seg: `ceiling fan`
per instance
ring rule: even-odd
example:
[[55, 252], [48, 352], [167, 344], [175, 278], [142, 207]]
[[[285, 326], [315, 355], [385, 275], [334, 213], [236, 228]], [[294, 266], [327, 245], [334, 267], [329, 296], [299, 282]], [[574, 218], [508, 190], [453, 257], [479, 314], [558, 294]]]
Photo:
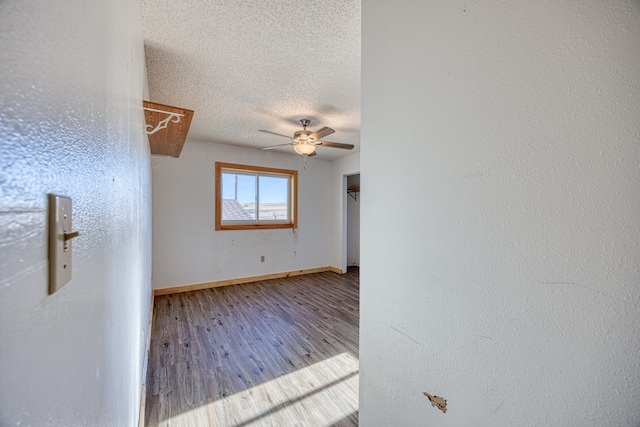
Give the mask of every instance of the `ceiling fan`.
[[315, 150], [317, 146], [345, 149], [350, 150], [354, 148], [354, 145], [333, 142], [321, 141], [322, 138], [335, 132], [336, 131], [328, 127], [324, 127], [314, 132], [309, 131], [305, 128], [310, 124], [310, 120], [306, 119], [302, 119], [300, 120], [303, 130], [295, 132], [293, 137], [288, 136], [266, 130], [259, 130], [263, 132], [291, 139], [293, 142], [275, 145], [263, 148], [263, 150], [267, 150], [283, 146], [291, 145], [298, 154], [309, 156], [315, 156], [316, 154]]

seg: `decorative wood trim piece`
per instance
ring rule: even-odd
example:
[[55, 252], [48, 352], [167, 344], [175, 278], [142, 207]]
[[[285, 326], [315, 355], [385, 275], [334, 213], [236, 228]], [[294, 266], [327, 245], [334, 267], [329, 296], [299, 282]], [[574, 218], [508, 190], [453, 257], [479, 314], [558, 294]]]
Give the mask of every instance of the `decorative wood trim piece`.
[[179, 157], [187, 137], [194, 111], [182, 108], [147, 101], [143, 101], [144, 110], [146, 125], [146, 131], [149, 141], [152, 154], [162, 155], [174, 157]]
[[140, 402], [140, 407], [139, 420], [138, 427], [145, 427], [145, 420], [146, 398], [146, 383], [142, 385], [142, 392]]
[[296, 170], [282, 169], [250, 165], [236, 164], [220, 162], [216, 162], [216, 165], [220, 165], [221, 168], [235, 170], [240, 171], [259, 172], [288, 175], [298, 172]]
[[276, 229], [297, 228], [290, 223], [284, 223], [282, 224], [237, 224], [220, 226], [220, 228], [216, 228], [217, 231], [224, 230], [243, 230], [266, 229]]
[[336, 267], [330, 266], [327, 268], [330, 270], [327, 270], [335, 273], [338, 274], [344, 274], [342, 270], [342, 269]]
[[151, 296], [150, 313], [148, 329], [147, 333], [146, 352], [147, 362], [145, 365], [145, 372], [143, 372], [143, 381], [140, 401], [140, 405], [139, 420], [138, 427], [145, 427], [146, 394], [146, 382], [147, 372], [149, 365], [151, 345], [151, 337], [153, 317], [154, 305], [154, 293], [152, 289]]
[[156, 296], [172, 294], [192, 291], [219, 287], [260, 281], [265, 280], [281, 278], [329, 271], [340, 274], [342, 274], [342, 271], [334, 267], [327, 266], [325, 267], [319, 267], [315, 268], [276, 273], [232, 279], [188, 285], [167, 288], [155, 289], [153, 293]]
[[[151, 293], [150, 310], [150, 314], [148, 327], [147, 342], [147, 352], [146, 350], [147, 356], [147, 361], [148, 361], [150, 357], [151, 341], [151, 332], [153, 324], [154, 301], [154, 294], [153, 289]], [[143, 379], [146, 383], [146, 373], [145, 371], [145, 377], [144, 375]], [[147, 362], [147, 366], [148, 368], [148, 364]]]

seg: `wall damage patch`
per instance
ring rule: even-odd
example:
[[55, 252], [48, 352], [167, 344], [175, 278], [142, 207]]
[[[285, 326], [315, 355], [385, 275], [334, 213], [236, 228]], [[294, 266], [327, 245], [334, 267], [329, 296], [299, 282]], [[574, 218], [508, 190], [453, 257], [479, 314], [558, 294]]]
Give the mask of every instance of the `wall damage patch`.
[[447, 402], [447, 400], [443, 398], [438, 396], [432, 395], [426, 392], [422, 393], [428, 398], [431, 403], [433, 407], [435, 407], [439, 409], [445, 414], [447, 410], [446, 406]]

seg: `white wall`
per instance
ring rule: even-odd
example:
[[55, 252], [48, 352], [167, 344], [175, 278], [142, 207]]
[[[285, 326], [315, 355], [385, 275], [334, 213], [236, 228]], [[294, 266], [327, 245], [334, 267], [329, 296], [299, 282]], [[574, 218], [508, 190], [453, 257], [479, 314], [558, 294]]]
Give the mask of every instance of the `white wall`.
[[[228, 145], [188, 140], [179, 159], [153, 157], [153, 288], [162, 288], [320, 267], [329, 266], [332, 216], [331, 189], [331, 162], [315, 158], [308, 159], [305, 169], [304, 157], [294, 154], [271, 152]], [[248, 230], [230, 230], [216, 231], [214, 227], [215, 191], [215, 165], [216, 161], [298, 170], [298, 211], [298, 229]], [[260, 255], [265, 255], [265, 263], [260, 262]]]
[[[361, 424], [367, 426], [412, 425], [449, 426], [638, 426], [640, 416], [640, 4], [636, 1], [494, 1], [477, 2], [408, 0], [400, 3], [377, 1], [363, 3], [362, 181], [368, 192], [361, 205]], [[422, 393], [426, 391], [449, 399], [446, 415], [431, 406]]]
[[360, 153], [355, 153], [332, 161], [332, 191], [331, 195], [333, 204], [333, 213], [331, 251], [331, 265], [340, 268], [343, 272], [347, 272], [347, 246], [348, 196], [346, 192], [347, 186], [347, 176], [360, 173]]
[[[7, 0], [0, 2], [0, 226], [0, 425], [63, 426], [137, 426], [150, 301], [150, 182], [148, 142], [143, 133], [142, 92], [143, 47], [138, 3], [121, 0], [97, 1], [31, 1]], [[73, 278], [63, 289], [48, 297], [47, 226], [47, 192], [73, 197], [74, 227], [81, 235], [73, 241]]]

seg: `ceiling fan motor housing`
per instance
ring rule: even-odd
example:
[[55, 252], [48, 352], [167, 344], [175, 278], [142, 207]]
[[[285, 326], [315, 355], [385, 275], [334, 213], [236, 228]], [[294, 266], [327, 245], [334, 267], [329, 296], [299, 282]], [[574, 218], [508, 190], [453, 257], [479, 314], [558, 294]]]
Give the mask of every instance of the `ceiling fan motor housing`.
[[295, 140], [301, 143], [305, 143], [315, 141], [308, 136], [312, 134], [312, 132], [304, 130], [300, 131], [295, 132], [294, 137]]

